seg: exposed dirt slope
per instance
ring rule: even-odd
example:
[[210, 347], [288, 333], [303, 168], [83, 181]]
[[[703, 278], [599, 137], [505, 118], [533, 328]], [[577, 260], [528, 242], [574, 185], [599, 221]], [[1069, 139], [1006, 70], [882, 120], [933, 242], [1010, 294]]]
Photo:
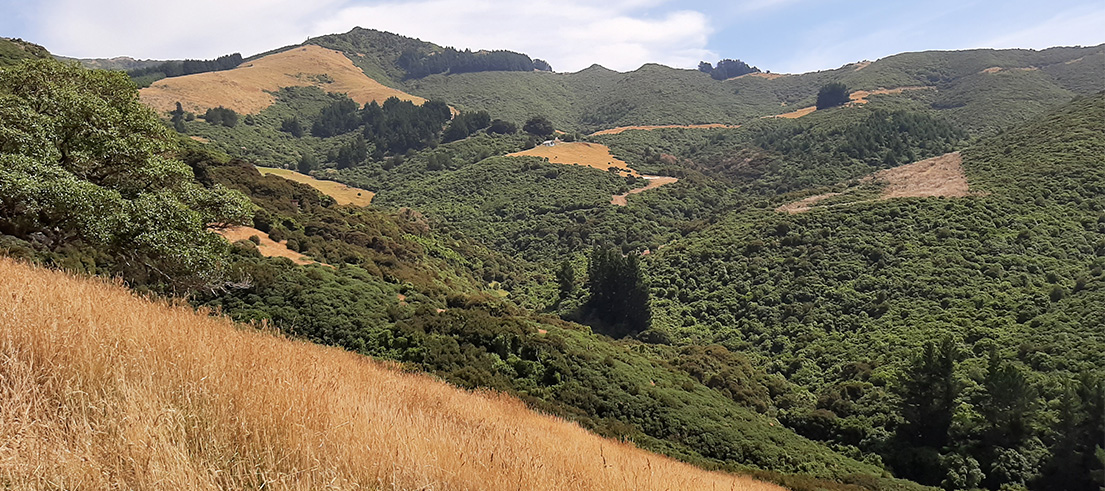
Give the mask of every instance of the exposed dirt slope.
[[627, 163], [614, 157], [607, 146], [595, 143], [581, 142], [561, 142], [552, 146], [540, 145], [532, 149], [510, 154], [506, 156], [533, 156], [547, 158], [551, 163], [568, 164], [578, 164], [604, 170], [611, 168], [618, 168], [623, 175], [630, 175], [639, 176], [638, 172], [628, 167]]
[[0, 454], [0, 482], [13, 489], [514, 489], [541, 490], [615, 489], [778, 490], [782, 488], [734, 475], [706, 471], [591, 434], [577, 426], [527, 409], [520, 401], [502, 395], [466, 392], [422, 375], [410, 374], [347, 351], [299, 342], [137, 297], [119, 286], [38, 269], [0, 258]]
[[334, 181], [322, 180], [290, 170], [264, 167], [256, 167], [262, 175], [274, 175], [297, 182], [309, 185], [321, 192], [334, 198], [337, 203], [342, 205], [351, 204], [357, 206], [368, 206], [375, 195], [373, 192], [353, 187]]
[[775, 211], [791, 213], [802, 213], [816, 207], [818, 202], [839, 196], [845, 197], [844, 201], [828, 206], [842, 206], [871, 200], [856, 197], [861, 191], [862, 187], [874, 184], [883, 186], [876, 200], [883, 200], [906, 197], [964, 197], [970, 194], [968, 183], [962, 167], [962, 160], [959, 152], [952, 152], [944, 155], [893, 168], [880, 171], [858, 180], [845, 191], [822, 194], [809, 197], [780, 206]]
[[362, 105], [373, 100], [381, 102], [392, 96], [422, 104], [424, 99], [385, 86], [368, 77], [342, 53], [310, 44], [264, 57], [231, 70], [205, 73], [163, 79], [140, 91], [141, 100], [163, 114], [174, 109], [179, 100], [185, 110], [200, 113], [209, 108], [223, 106], [241, 113], [257, 113], [271, 105], [275, 101], [271, 93], [288, 86], [317, 86], [328, 92], [343, 93]]
[[[850, 104], [864, 104], [868, 103], [867, 97], [874, 95], [900, 94], [905, 91], [934, 89], [934, 87], [924, 86], [912, 86], [891, 89], [861, 90], [855, 91], [850, 94]], [[772, 116], [767, 116], [764, 118], [781, 118], [794, 119], [806, 116], [816, 111], [816, 106], [810, 106], [786, 113]]]
[[664, 185], [671, 184], [677, 182], [679, 178], [662, 176], [641, 176], [648, 180], [648, 184], [644, 187], [632, 189], [626, 193], [612, 196], [611, 204], [619, 206], [628, 206], [627, 197], [632, 194], [637, 194], [642, 192], [660, 187]]

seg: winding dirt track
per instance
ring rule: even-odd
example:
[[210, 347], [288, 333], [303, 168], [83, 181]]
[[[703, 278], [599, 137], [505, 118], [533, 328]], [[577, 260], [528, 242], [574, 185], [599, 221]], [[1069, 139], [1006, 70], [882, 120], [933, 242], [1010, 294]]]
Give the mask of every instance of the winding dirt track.
[[631, 130], [641, 130], [650, 131], [660, 129], [671, 129], [675, 128], [684, 129], [714, 129], [723, 128], [730, 129], [739, 128], [741, 125], [733, 125], [714, 123], [709, 124], [681, 125], [656, 125], [628, 126], [620, 127], [599, 131], [591, 134], [591, 136], [614, 135], [622, 133]]
[[651, 189], [655, 189], [659, 187], [677, 182], [679, 178], [662, 176], [641, 176], [650, 182], [644, 187], [632, 189], [626, 193], [612, 196], [610, 203], [617, 206], [628, 206], [627, 197], [632, 194], [637, 194]]

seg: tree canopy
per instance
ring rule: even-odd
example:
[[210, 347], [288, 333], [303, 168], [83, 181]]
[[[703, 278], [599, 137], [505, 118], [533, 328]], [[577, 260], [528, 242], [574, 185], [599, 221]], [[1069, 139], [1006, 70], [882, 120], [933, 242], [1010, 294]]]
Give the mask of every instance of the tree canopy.
[[172, 134], [150, 109], [139, 102], [135, 86], [124, 73], [91, 70], [50, 60], [36, 60], [0, 70], [0, 231], [52, 252], [69, 247], [91, 247], [122, 259], [116, 264], [132, 275], [145, 276], [172, 289], [201, 287], [216, 278], [218, 254], [224, 241], [206, 230], [207, 224], [227, 224], [245, 221], [253, 208], [241, 194], [216, 186], [208, 188], [196, 182], [191, 167], [169, 156], [175, 146]]

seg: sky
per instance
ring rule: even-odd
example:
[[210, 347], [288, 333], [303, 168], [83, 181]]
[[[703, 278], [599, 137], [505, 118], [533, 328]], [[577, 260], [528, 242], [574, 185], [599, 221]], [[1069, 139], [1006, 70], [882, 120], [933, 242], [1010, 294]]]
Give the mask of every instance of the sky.
[[556, 71], [573, 72], [596, 63], [618, 71], [631, 71], [649, 62], [687, 69], [726, 58], [739, 59], [769, 72], [798, 73], [826, 69], [909, 51], [985, 48], [1040, 48], [1105, 43], [1105, 0], [934, 0], [924, 1], [744, 0], [719, 1], [677, 0], [407, 0], [0, 0], [0, 36], [21, 38], [44, 46], [54, 54], [85, 58], [128, 56], [140, 59], [208, 59], [238, 51], [245, 56], [304, 41], [312, 36], [346, 32], [357, 26], [388, 31], [459, 49], [509, 49], [549, 61]]

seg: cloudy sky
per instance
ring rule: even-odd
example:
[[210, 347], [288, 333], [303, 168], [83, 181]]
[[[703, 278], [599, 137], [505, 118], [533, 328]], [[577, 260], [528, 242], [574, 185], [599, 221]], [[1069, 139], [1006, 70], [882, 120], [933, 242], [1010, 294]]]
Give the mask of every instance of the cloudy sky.
[[1004, 48], [1042, 48], [1059, 45], [1095, 45], [1105, 42], [1105, 0], [930, 0], [925, 2], [808, 0], [613, 0], [595, 1], [573, 0], [310, 0], [0, 0], [0, 36], [22, 38], [45, 46], [56, 54], [79, 57], [129, 56], [146, 59], [212, 58], [237, 51], [247, 56], [323, 34], [345, 32], [356, 26], [386, 30], [457, 48], [516, 50], [549, 61], [557, 71], [577, 71], [595, 63], [624, 72], [651, 61], [677, 67], [695, 67], [699, 61], [734, 57], [773, 72], [802, 72], [832, 68], [863, 59], [873, 60], [899, 52], [931, 49]]

